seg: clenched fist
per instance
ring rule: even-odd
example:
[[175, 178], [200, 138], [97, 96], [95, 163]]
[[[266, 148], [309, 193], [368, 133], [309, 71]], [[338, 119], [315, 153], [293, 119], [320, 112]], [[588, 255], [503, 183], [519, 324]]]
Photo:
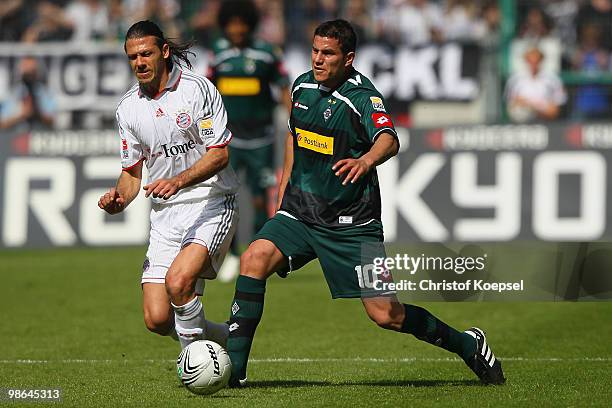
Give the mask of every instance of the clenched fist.
[[115, 214], [120, 212], [125, 209], [126, 203], [124, 198], [115, 188], [111, 188], [110, 190], [99, 199], [98, 206], [103, 210], [110, 214]]

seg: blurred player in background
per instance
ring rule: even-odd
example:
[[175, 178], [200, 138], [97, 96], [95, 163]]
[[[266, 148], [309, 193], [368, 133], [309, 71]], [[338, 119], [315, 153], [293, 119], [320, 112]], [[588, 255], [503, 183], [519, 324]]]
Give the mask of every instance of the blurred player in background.
[[[231, 387], [245, 386], [247, 362], [254, 334], [263, 312], [266, 279], [276, 271], [282, 276], [303, 266], [313, 259], [319, 260], [333, 298], [361, 298], [367, 315], [382, 328], [412, 334], [422, 340], [455, 353], [476, 373], [483, 383], [501, 384], [505, 381], [500, 363], [488, 347], [483, 332], [476, 328], [460, 332], [445, 324], [423, 308], [399, 302], [394, 292], [380, 291], [363, 283], [362, 270], [367, 265], [362, 258], [362, 245], [367, 243], [380, 248], [383, 241], [380, 193], [376, 167], [398, 153], [399, 145], [396, 132], [381, 95], [367, 78], [352, 67], [356, 45], [356, 36], [350, 24], [344, 20], [334, 20], [319, 25], [314, 32], [311, 58], [312, 70], [299, 76], [294, 83], [284, 166], [279, 195], [282, 200], [276, 215], [265, 224], [241, 258], [240, 271], [231, 308], [230, 331], [227, 347], [232, 363]], [[291, 310], [287, 310], [288, 321], [292, 321]]]
[[126, 34], [125, 49], [130, 65], [138, 81], [119, 102], [116, 115], [121, 139], [121, 158], [123, 169], [116, 186], [99, 199], [99, 207], [110, 214], [122, 212], [140, 192], [143, 162], [147, 165], [150, 182], [144, 186], [145, 197], [152, 197], [150, 242], [143, 268], [142, 281], [144, 317], [147, 329], [161, 335], [177, 336], [183, 348], [195, 340], [206, 338], [224, 345], [228, 332], [228, 324], [218, 324], [205, 320], [202, 304], [198, 296], [202, 294], [205, 279], [214, 279], [232, 240], [237, 220], [236, 195], [238, 181], [229, 164], [228, 144], [233, 134], [226, 128], [226, 113], [220, 96], [215, 87], [205, 78], [181, 69], [181, 62], [191, 68], [188, 58], [190, 44], [176, 44], [166, 39], [157, 25], [149, 21], [140, 21], [132, 26]]
[[40, 67], [36, 58], [32, 57], [23, 57], [19, 64], [19, 79], [15, 86], [10, 90], [8, 99], [0, 103], [0, 130], [5, 129], [11, 129], [17, 132], [27, 132], [33, 129], [38, 129], [51, 128], [54, 123], [54, 118], [57, 111], [57, 107], [53, 95], [41, 78]]
[[[208, 75], [221, 94], [228, 114], [228, 127], [234, 135], [230, 151], [230, 163], [237, 172], [245, 169], [247, 185], [251, 193], [254, 212], [254, 230], [259, 231], [268, 218], [268, 205], [267, 190], [275, 185], [274, 146], [275, 141], [274, 114], [276, 103], [272, 91], [272, 86], [276, 86], [283, 103], [289, 112], [290, 106], [287, 74], [282, 64], [280, 51], [271, 45], [253, 37], [259, 18], [259, 13], [254, 3], [248, 0], [230, 0], [222, 3], [218, 18], [219, 24], [225, 36], [214, 44], [214, 59]], [[237, 246], [235, 241], [229, 254], [218, 276], [221, 281], [229, 281], [236, 277], [239, 272], [239, 263]]]
[[538, 48], [532, 47], [525, 52], [523, 57], [528, 67], [528, 72], [515, 74], [509, 78], [506, 88], [507, 107], [510, 118], [516, 122], [526, 122], [536, 120], [554, 120], [559, 116], [561, 107], [567, 99], [564, 87], [559, 77], [553, 74], [542, 71], [543, 54]]

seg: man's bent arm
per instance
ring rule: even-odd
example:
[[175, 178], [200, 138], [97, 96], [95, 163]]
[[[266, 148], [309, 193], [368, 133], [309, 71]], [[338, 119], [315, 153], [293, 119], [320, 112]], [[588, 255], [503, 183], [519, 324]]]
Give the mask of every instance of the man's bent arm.
[[219, 147], [211, 148], [194, 164], [190, 167], [172, 178], [155, 180], [142, 188], [146, 190], [145, 197], [152, 195], [154, 197], [162, 197], [167, 200], [181, 189], [192, 186], [211, 178], [227, 166], [229, 162], [229, 150], [227, 145]]
[[192, 166], [175, 176], [179, 184], [180, 189], [194, 185], [204, 181], [214, 176], [226, 167], [229, 162], [229, 150], [227, 145], [221, 147], [211, 148]]
[[122, 196], [125, 201], [124, 207], [127, 207], [137, 196], [140, 190], [143, 162], [141, 161], [129, 169], [123, 169], [117, 181], [116, 188], [117, 192]]
[[378, 137], [369, 151], [360, 158], [363, 159], [369, 164], [370, 168], [378, 166], [397, 154], [399, 150], [399, 143], [396, 137], [387, 132], [383, 132]]
[[123, 170], [117, 181], [117, 185], [101, 196], [98, 202], [98, 207], [110, 214], [116, 214], [122, 212], [130, 202], [134, 200], [138, 194], [141, 182], [142, 174], [142, 167], [143, 163], [142, 160], [131, 167]]

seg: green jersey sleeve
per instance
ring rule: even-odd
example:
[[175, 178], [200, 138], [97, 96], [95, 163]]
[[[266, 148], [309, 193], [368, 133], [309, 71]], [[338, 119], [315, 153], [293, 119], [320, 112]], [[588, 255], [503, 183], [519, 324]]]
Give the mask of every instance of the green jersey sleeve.
[[377, 137], [382, 133], [385, 132], [397, 137], [397, 135], [390, 115], [386, 111], [382, 95], [373, 90], [363, 90], [360, 96], [359, 107], [361, 114], [360, 122], [365, 129], [370, 141], [374, 142]]

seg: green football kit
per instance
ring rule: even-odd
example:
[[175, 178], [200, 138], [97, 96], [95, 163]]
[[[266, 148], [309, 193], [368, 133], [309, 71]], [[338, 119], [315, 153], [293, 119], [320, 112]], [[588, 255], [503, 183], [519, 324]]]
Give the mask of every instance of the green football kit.
[[208, 76], [220, 92], [228, 115], [228, 127], [233, 134], [233, 139], [230, 145], [230, 163], [236, 171], [245, 170], [251, 192], [256, 196], [263, 196], [267, 188], [275, 184], [273, 147], [275, 139], [275, 132], [273, 124], [273, 115], [276, 104], [272, 91], [272, 85], [282, 87], [288, 85], [288, 78], [280, 57], [280, 52], [271, 45], [259, 40], [253, 40], [247, 47], [241, 48], [233, 47], [227, 39], [220, 39], [213, 45], [214, 60], [210, 67]]
[[385, 133], [397, 137], [392, 121], [385, 108], [382, 96], [365, 75], [353, 70], [346, 80], [333, 90], [315, 82], [312, 70], [297, 78], [292, 89], [292, 108], [289, 123], [290, 132], [293, 136], [293, 167], [279, 212], [256, 234], [255, 239], [266, 239], [274, 243], [289, 260], [289, 270], [295, 270], [317, 257], [320, 262], [333, 297], [358, 297], [379, 294], [374, 288], [366, 286], [361, 276], [363, 272], [362, 245], [368, 243], [375, 245], [383, 241], [380, 192], [376, 170], [372, 169], [353, 184], [342, 185], [343, 177], [336, 176], [332, 166], [341, 159], [350, 158], [357, 159], [368, 152], [380, 134]]
[[[361, 157], [370, 150], [376, 139], [383, 132], [397, 137], [392, 121], [385, 109], [383, 98], [368, 79], [354, 70], [347, 79], [335, 89], [329, 89], [315, 82], [312, 71], [297, 78], [292, 90], [292, 108], [289, 125], [293, 140], [294, 163], [280, 209], [264, 226], [254, 238], [271, 241], [288, 258], [288, 271], [297, 269], [315, 258], [319, 259], [332, 296], [336, 298], [368, 298], [390, 294], [371, 285], [373, 279], [366, 279], [366, 268], [372, 257], [384, 257], [380, 194], [376, 170], [372, 170], [353, 184], [342, 185], [344, 175], [337, 177], [331, 167], [341, 159]], [[441, 321], [424, 308], [408, 304], [399, 304], [403, 309], [403, 322], [393, 330], [413, 335], [417, 338], [457, 354], [485, 384], [501, 384], [505, 381], [499, 360], [496, 360], [486, 343], [484, 332], [477, 328], [461, 332]], [[231, 387], [243, 386], [246, 382], [248, 358], [257, 326], [262, 318], [266, 285], [266, 281], [241, 274], [236, 281], [236, 291], [232, 302], [227, 350], [232, 361]], [[390, 274], [383, 273], [377, 279], [392, 280]], [[390, 301], [398, 301], [391, 296]]]

